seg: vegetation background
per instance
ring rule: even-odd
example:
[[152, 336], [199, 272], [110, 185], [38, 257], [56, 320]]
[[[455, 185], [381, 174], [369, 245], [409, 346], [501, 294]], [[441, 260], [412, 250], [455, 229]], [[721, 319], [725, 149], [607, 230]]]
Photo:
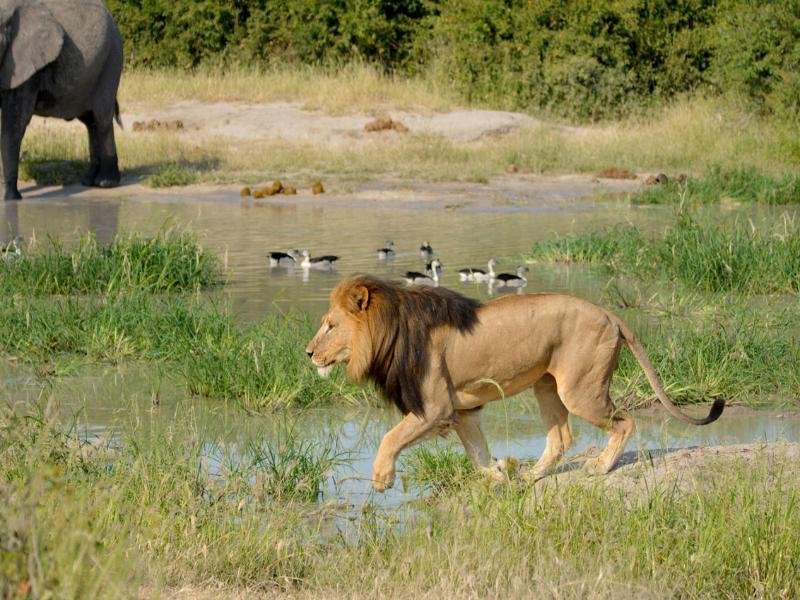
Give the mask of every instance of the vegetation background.
[[699, 94], [730, 99], [757, 113], [797, 121], [800, 107], [800, 0], [543, 0], [218, 0], [107, 0], [126, 41], [126, 63], [132, 67], [193, 69], [198, 67], [236, 65], [268, 69], [290, 65], [334, 67], [354, 61], [374, 65], [388, 73], [429, 78], [454, 89], [466, 100], [514, 110], [537, 111], [572, 120], [589, 121], [625, 117], [682, 96]]

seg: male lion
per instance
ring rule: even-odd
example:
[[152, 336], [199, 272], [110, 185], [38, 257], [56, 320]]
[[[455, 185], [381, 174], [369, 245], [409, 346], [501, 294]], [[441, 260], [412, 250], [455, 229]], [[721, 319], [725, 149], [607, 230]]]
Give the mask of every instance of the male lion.
[[545, 293], [502, 297], [482, 304], [445, 288], [406, 288], [369, 276], [358, 275], [342, 281], [331, 293], [330, 308], [306, 351], [321, 375], [326, 377], [337, 363], [347, 363], [347, 377], [355, 382], [371, 379], [406, 416], [383, 437], [373, 466], [372, 483], [379, 492], [393, 486], [396, 460], [401, 451], [431, 435], [455, 429], [475, 467], [495, 477], [502, 477], [498, 464], [492, 461], [480, 424], [480, 409], [485, 403], [518, 393], [533, 386], [547, 433], [546, 450], [526, 478], [541, 479], [560, 459], [572, 442], [567, 413], [572, 413], [609, 432], [611, 440], [599, 456], [586, 462], [589, 472], [606, 473], [613, 468], [634, 428], [631, 417], [614, 407], [608, 392], [623, 341], [637, 359], [657, 396], [671, 414], [695, 425], [705, 425], [718, 419], [724, 408], [724, 400], [716, 399], [707, 418], [695, 419], [683, 414], [670, 400], [645, 352], [628, 327], [619, 318], [599, 306], [574, 297]]

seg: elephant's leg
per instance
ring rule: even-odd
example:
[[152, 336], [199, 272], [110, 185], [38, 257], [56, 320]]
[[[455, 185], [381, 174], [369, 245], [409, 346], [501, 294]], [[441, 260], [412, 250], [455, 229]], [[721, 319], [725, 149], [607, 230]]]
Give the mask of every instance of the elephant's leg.
[[97, 139], [97, 151], [99, 159], [99, 169], [93, 180], [93, 185], [101, 187], [114, 187], [120, 184], [120, 175], [114, 135], [113, 120], [113, 114], [96, 118], [95, 123]]
[[90, 159], [90, 166], [83, 184], [88, 186], [113, 187], [119, 184], [120, 179], [113, 127], [113, 116], [98, 118], [95, 112], [90, 112], [80, 117], [81, 121], [86, 125], [89, 139]]
[[18, 168], [20, 151], [22, 139], [33, 114], [35, 103], [35, 94], [30, 88], [33, 83], [29, 81], [15, 90], [5, 91], [2, 95], [2, 101], [0, 105], [0, 152], [2, 163], [5, 200], [18, 200], [22, 198], [18, 190]]
[[85, 186], [93, 186], [100, 169], [100, 161], [99, 136], [97, 130], [94, 113], [88, 112], [79, 117], [80, 121], [86, 126], [88, 134], [90, 161], [89, 170], [81, 183]]

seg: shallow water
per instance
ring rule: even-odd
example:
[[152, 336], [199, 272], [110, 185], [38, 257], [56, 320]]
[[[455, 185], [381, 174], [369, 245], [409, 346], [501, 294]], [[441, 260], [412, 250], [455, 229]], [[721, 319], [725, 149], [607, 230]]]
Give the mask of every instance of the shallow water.
[[[14, 235], [41, 240], [50, 234], [68, 243], [86, 230], [94, 230], [100, 242], [108, 242], [119, 231], [154, 233], [166, 225], [186, 226], [199, 233], [203, 244], [225, 258], [229, 282], [224, 291], [241, 321], [260, 320], [267, 312], [295, 307], [319, 316], [325, 309], [330, 290], [345, 273], [366, 272], [386, 277], [399, 277], [407, 270], [422, 270], [425, 264], [416, 251], [422, 240], [429, 240], [445, 267], [443, 284], [485, 300], [490, 294], [486, 286], [458, 284], [457, 269], [464, 267], [483, 267], [490, 256], [501, 261], [500, 271], [513, 271], [533, 242], [575, 231], [594, 229], [628, 221], [652, 228], [671, 222], [671, 208], [636, 208], [617, 203], [598, 203], [586, 198], [518, 205], [506, 202], [480, 208], [446, 209], [436, 204], [429, 208], [302, 205], [243, 207], [237, 198], [201, 198], [192, 203], [166, 196], [140, 200], [107, 200], [53, 199], [0, 204], [1, 242]], [[146, 412], [149, 419], [170, 421], [178, 411], [193, 410], [207, 439], [237, 444], [254, 435], [267, 436], [286, 424], [286, 417], [247, 415], [240, 410], [197, 399], [186, 398], [183, 390], [164, 384], [161, 406], [152, 407], [153, 392], [162, 382], [153, 380], [152, 369], [99, 367], [58, 379], [51, 389], [13, 365], [0, 362], [1, 400], [31, 403], [51, 395], [58, 399], [65, 412], [76, 414], [89, 435]], [[352, 453], [351, 466], [332, 475], [329, 496], [357, 506], [372, 495], [368, 483], [371, 461], [381, 436], [399, 417], [392, 411], [329, 408], [291, 416], [295, 431], [312, 438], [334, 435], [341, 449]], [[800, 419], [779, 419], [768, 413], [724, 418], [708, 427], [693, 427], [657, 416], [638, 416], [636, 435], [628, 449], [663, 448], [799, 439]], [[494, 404], [484, 412], [487, 433], [494, 456], [537, 457], [544, 447], [544, 431], [531, 395]], [[607, 277], [590, 270], [553, 266], [533, 266], [526, 291], [567, 292], [600, 301]], [[333, 273], [269, 268], [267, 252], [289, 247], [308, 248], [314, 254], [335, 254], [342, 257]], [[574, 418], [575, 445], [572, 454], [606, 443], [602, 432]], [[388, 238], [394, 241], [399, 254], [391, 261], [379, 261], [375, 252]], [[380, 497], [382, 503], [395, 504], [409, 497], [398, 489]]]
[[[0, 204], [0, 243], [14, 234], [43, 241], [49, 234], [67, 243], [89, 229], [96, 232], [99, 242], [109, 242], [115, 233], [132, 231], [154, 233], [166, 225], [186, 226], [199, 233], [203, 245], [222, 256], [227, 264], [229, 281], [226, 291], [232, 300], [235, 312], [244, 320], [258, 320], [271, 310], [295, 307], [318, 315], [324, 311], [330, 290], [343, 275], [361, 272], [399, 279], [408, 270], [423, 271], [425, 263], [417, 249], [427, 239], [444, 265], [443, 284], [481, 298], [489, 298], [487, 286], [458, 284], [457, 270], [466, 267], [486, 269], [487, 259], [495, 257], [501, 264], [497, 272], [514, 272], [533, 243], [559, 234], [607, 226], [623, 221], [632, 221], [650, 226], [669, 221], [670, 209], [633, 208], [620, 204], [603, 204], [584, 199], [518, 205], [503, 203], [476, 208], [448, 209], [434, 204], [432, 208], [367, 208], [360, 206], [281, 205], [244, 208], [239, 201], [202, 198], [197, 202], [173, 201], [168, 196], [146, 200], [83, 200], [75, 198]], [[593, 278], [570, 269], [547, 267], [533, 267], [526, 291], [564, 291], [594, 298], [607, 278]], [[334, 254], [340, 257], [333, 272], [268, 267], [267, 255], [271, 251], [284, 251], [289, 247], [309, 249], [312, 255]], [[398, 254], [393, 260], [378, 260], [376, 250], [392, 239]]]

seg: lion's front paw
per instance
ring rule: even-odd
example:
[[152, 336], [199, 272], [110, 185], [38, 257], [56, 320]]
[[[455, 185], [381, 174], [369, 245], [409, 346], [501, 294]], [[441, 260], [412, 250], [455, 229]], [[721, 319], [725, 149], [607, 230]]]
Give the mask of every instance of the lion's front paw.
[[372, 484], [374, 489], [379, 492], [382, 492], [392, 487], [395, 479], [395, 471], [393, 465], [383, 465], [376, 462], [373, 466], [372, 477]]

